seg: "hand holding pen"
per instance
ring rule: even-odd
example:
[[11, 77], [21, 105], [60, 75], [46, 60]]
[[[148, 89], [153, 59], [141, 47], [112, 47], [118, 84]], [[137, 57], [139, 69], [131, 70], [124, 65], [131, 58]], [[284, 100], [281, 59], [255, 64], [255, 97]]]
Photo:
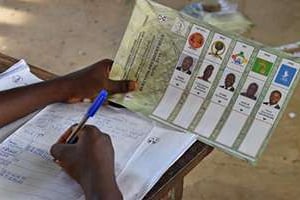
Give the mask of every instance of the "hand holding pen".
[[108, 94], [106, 90], [101, 90], [101, 91], [92, 104], [77, 126], [75, 127], [69, 137], [68, 137], [66, 142], [69, 144], [73, 144], [77, 142], [78, 138], [78, 132], [82, 129], [89, 118], [94, 116], [95, 114], [103, 104], [106, 101]]

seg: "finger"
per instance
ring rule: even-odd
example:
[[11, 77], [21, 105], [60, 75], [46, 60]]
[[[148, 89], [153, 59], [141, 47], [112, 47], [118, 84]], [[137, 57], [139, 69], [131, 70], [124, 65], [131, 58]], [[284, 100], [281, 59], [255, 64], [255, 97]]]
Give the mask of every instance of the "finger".
[[88, 130], [87, 132], [86, 127], [88, 125], [84, 125], [77, 133], [78, 141], [82, 138], [83, 135], [87, 134]]
[[66, 103], [72, 104], [77, 103], [82, 101], [82, 98], [71, 98], [67, 100]]
[[105, 72], [107, 78], [108, 77], [112, 68], [113, 62], [114, 61], [109, 59], [105, 59], [100, 61], [100, 65], [104, 67], [105, 68]]
[[67, 140], [67, 139], [71, 134], [75, 128], [78, 124], [75, 124], [73, 125], [66, 130], [68, 131], [64, 131], [66, 132], [58, 139], [56, 143], [61, 144], [65, 144]]
[[81, 101], [84, 103], [92, 103], [93, 99], [91, 98], [85, 98]]
[[129, 92], [134, 91], [138, 88], [138, 85], [136, 81], [122, 80], [120, 81], [108, 80], [107, 85], [107, 89], [110, 94], [121, 93], [125, 93]]
[[113, 64], [114, 61], [110, 59], [104, 59], [99, 62], [100, 63], [105, 66], [107, 66], [111, 68]]
[[69, 160], [68, 158], [72, 157], [74, 155], [75, 151], [75, 145], [65, 144], [55, 144], [51, 147], [50, 152], [52, 156], [53, 156], [55, 160], [57, 160], [61, 162], [64, 162]]
[[89, 144], [94, 142], [98, 139], [103, 135], [101, 131], [95, 126], [91, 125], [86, 125], [78, 134], [79, 139], [78, 142], [79, 146], [81, 144]]

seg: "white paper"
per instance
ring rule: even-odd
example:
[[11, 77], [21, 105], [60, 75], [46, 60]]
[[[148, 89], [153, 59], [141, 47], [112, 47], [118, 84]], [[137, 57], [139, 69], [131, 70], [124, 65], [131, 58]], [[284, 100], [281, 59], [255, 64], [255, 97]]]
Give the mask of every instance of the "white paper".
[[117, 179], [120, 189], [123, 193], [124, 199], [129, 200], [135, 200], [142, 199], [149, 191], [164, 173], [176, 160], [180, 158], [184, 153], [196, 140], [196, 136], [191, 134], [186, 134], [168, 129], [157, 127], [155, 127], [150, 134], [137, 151], [134, 157]]
[[[79, 198], [82, 194], [80, 187], [72, 180], [52, 161], [52, 157], [48, 154], [51, 146], [69, 126], [79, 121], [80, 118], [90, 105], [86, 104], [73, 105], [57, 104], [47, 107], [8, 138], [0, 145], [0, 164], [2, 168], [0, 171], [0, 196], [4, 198], [15, 199], [26, 199], [36, 197], [40, 199], [72, 199]], [[151, 122], [145, 120], [134, 115], [124, 110], [118, 111], [114, 109], [103, 107], [99, 113], [92, 119], [88, 122], [95, 125], [104, 132], [108, 133], [111, 137], [115, 152], [116, 166], [116, 174], [119, 174], [126, 165], [128, 161], [145, 138], [151, 132], [152, 126]], [[15, 190], [12, 197], [10, 189]]]
[[0, 74], [0, 91], [7, 90], [13, 88], [19, 87], [32, 84], [38, 82], [43, 81], [37, 77], [30, 72], [30, 68], [29, 67], [24, 60], [20, 60], [19, 62], [15, 64], [7, 70], [4, 72]]

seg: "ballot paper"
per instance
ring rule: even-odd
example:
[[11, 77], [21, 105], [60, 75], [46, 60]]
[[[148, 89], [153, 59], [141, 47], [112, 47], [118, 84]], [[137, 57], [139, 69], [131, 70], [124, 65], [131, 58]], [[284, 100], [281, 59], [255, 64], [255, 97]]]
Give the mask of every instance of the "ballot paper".
[[287, 104], [298, 81], [300, 64], [290, 55], [265, 46], [237, 35], [227, 33], [215, 27], [185, 15], [174, 10], [149, 0], [137, 0], [136, 5], [113, 65], [111, 78], [116, 80], [125, 79], [137, 80], [140, 86], [138, 91], [124, 95], [115, 95], [111, 100], [135, 111], [183, 131], [198, 135], [199, 140], [219, 148], [237, 157], [256, 163], [287, 105]]
[[[79, 121], [90, 105], [87, 103], [79, 104], [54, 104], [49, 106], [42, 110], [0, 143], [0, 195], [1, 199], [23, 200], [24, 199], [39, 200], [44, 199], [52, 200], [61, 199], [84, 199], [83, 192], [80, 186], [63, 171], [58, 165], [53, 162], [53, 158], [49, 153], [50, 148], [67, 128]], [[196, 137], [192, 135], [188, 135], [174, 130], [169, 129], [155, 122], [140, 115], [131, 112], [125, 109], [110, 107], [102, 107], [96, 115], [87, 122], [96, 126], [102, 131], [110, 135], [115, 153], [115, 172], [118, 184], [125, 200], [132, 200], [141, 199], [152, 187], [169, 167], [196, 141]], [[14, 87], [13, 83], [7, 83], [12, 79], [2, 76], [1, 81], [5, 82], [9, 88]], [[26, 68], [27, 73], [22, 74], [23, 80], [31, 79], [33, 75]], [[4, 73], [11, 71], [10, 76], [20, 74], [20, 70], [10, 69]]]

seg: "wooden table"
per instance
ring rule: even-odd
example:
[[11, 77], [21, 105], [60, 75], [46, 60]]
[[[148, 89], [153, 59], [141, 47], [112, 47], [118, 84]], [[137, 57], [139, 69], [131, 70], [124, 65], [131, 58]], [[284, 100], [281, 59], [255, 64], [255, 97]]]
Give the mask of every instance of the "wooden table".
[[[183, 187], [184, 177], [186, 175], [210, 153], [213, 149], [213, 148], [201, 142], [197, 141], [169, 168], [152, 189], [147, 194], [144, 199], [163, 200], [178, 200], [182, 198]], [[0, 53], [0, 72], [4, 71], [19, 60]], [[55, 77], [56, 75], [48, 72], [37, 67], [30, 65], [32, 73], [45, 80], [50, 79]]]

